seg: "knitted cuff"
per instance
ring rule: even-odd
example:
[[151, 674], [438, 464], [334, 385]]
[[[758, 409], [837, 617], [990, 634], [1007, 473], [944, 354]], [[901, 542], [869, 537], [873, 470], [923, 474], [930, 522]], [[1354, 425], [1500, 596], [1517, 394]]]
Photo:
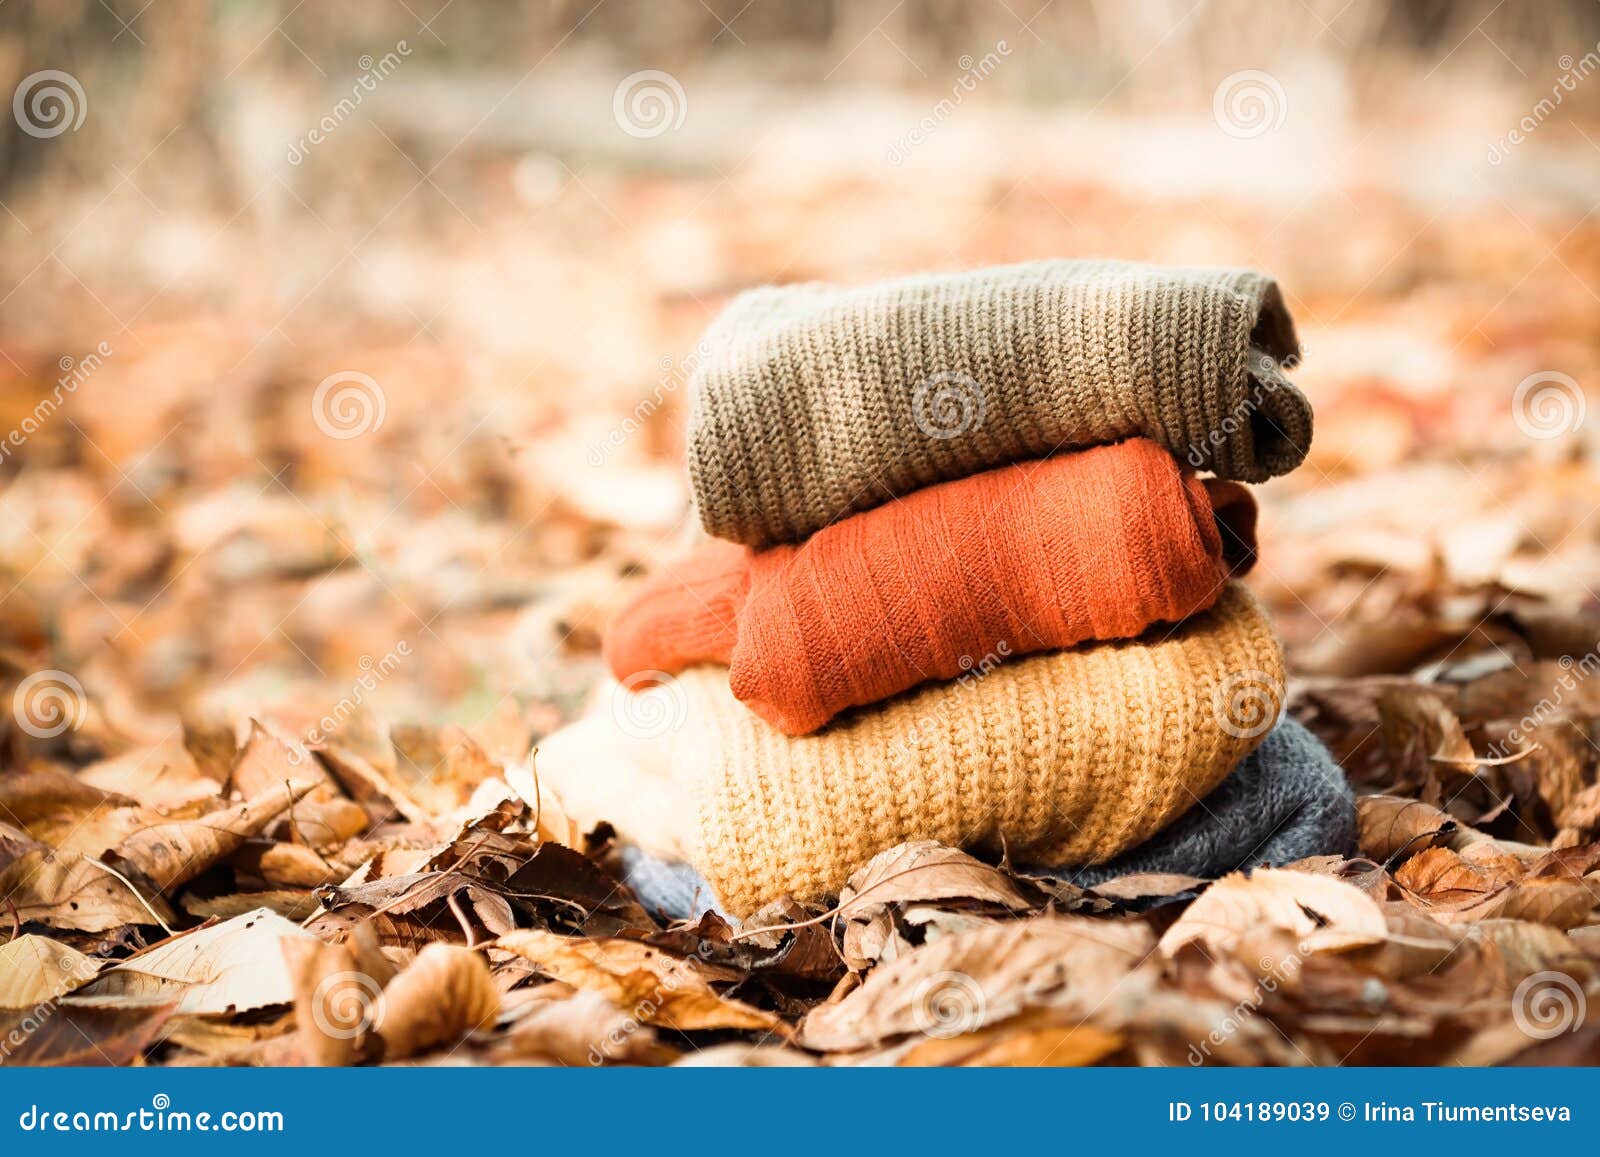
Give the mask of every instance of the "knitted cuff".
[[[1214, 533], [1216, 546], [1231, 575], [1241, 577], [1253, 569], [1257, 552], [1258, 507], [1253, 495], [1246, 487], [1234, 482], [1211, 478], [1199, 480], [1190, 477], [1188, 484], [1197, 523], [1209, 539]], [[1203, 499], [1196, 494], [1197, 487], [1204, 491]]]
[[651, 575], [633, 598], [609, 624], [603, 641], [603, 655], [616, 680], [632, 688], [648, 685], [698, 663], [727, 663], [737, 637], [738, 614], [748, 594], [751, 551], [735, 544], [715, 542]]

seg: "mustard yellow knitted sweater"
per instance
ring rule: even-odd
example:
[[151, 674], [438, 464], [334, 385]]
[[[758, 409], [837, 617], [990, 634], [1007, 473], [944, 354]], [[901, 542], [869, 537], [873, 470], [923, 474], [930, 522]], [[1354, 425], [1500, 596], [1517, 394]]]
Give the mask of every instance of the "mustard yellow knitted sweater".
[[1270, 729], [1282, 704], [1283, 651], [1263, 610], [1243, 586], [1231, 582], [1212, 610], [1132, 640], [1038, 655], [993, 665], [981, 660], [968, 675], [844, 715], [818, 734], [790, 738], [765, 723], [732, 696], [724, 668], [699, 667], [642, 695], [611, 687], [590, 715], [541, 743], [536, 770], [580, 823], [612, 822], [625, 838], [664, 858], [688, 860], [706, 877], [725, 909], [741, 917], [786, 893], [807, 900], [835, 895], [852, 871], [873, 855], [905, 840], [925, 839], [994, 851], [1003, 846], [1024, 863], [1097, 863], [1141, 843], [1217, 786]]

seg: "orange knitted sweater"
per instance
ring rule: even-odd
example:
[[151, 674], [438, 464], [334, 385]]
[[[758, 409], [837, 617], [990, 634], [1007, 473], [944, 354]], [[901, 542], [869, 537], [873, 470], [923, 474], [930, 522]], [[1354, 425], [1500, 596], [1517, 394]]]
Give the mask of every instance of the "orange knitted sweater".
[[793, 736], [815, 731], [844, 709], [882, 700], [928, 680], [948, 680], [1015, 655], [1065, 648], [1085, 641], [1131, 638], [1157, 622], [1176, 622], [1213, 605], [1230, 573], [1245, 572], [1254, 559], [1255, 503], [1238, 483], [1198, 480], [1156, 443], [1143, 438], [1000, 468], [930, 487], [824, 528], [803, 543], [758, 550], [718, 540], [656, 573], [609, 627], [605, 658], [619, 681], [634, 687], [701, 662], [728, 663], [732, 693], [776, 728]]

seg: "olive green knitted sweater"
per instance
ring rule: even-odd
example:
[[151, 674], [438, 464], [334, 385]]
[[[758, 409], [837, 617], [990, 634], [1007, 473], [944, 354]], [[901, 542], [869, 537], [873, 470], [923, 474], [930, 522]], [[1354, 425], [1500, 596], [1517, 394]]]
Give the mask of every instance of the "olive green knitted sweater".
[[814, 736], [787, 737], [733, 698], [725, 668], [698, 667], [641, 695], [614, 688], [588, 717], [542, 741], [535, 761], [541, 783], [553, 789], [574, 819], [586, 826], [609, 820], [626, 839], [661, 857], [692, 862], [732, 913], [741, 917], [786, 893], [808, 900], [831, 895], [871, 856], [904, 841], [922, 839], [1009, 852], [1023, 863], [1084, 864], [1100, 862], [1148, 840], [1217, 786], [1273, 725], [1282, 702], [1283, 652], [1262, 609], [1244, 587], [1231, 581], [1213, 609], [1139, 638], [977, 666], [964, 679], [936, 684], [839, 718]]
[[799, 540], [835, 520], [917, 489], [1007, 463], [1142, 433], [1194, 467], [1242, 481], [1260, 481], [1297, 467], [1309, 448], [1313, 422], [1307, 401], [1280, 370], [1299, 353], [1293, 323], [1274, 280], [1249, 270], [1162, 267], [1119, 261], [1043, 261], [956, 274], [922, 276], [855, 289], [812, 284], [749, 291], [736, 299], [707, 332], [694, 357], [688, 454], [693, 491], [704, 528], [715, 536], [758, 546]]

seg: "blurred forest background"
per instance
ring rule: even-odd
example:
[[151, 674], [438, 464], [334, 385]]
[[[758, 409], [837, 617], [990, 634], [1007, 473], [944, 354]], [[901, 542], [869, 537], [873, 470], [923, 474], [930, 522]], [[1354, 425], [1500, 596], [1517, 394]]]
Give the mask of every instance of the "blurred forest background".
[[885, 0], [781, 3], [776, 0], [380, 0], [334, 8], [284, 0], [11, 0], [0, 9], [0, 76], [14, 103], [0, 131], [0, 655], [14, 684], [42, 671], [69, 676], [71, 727], [28, 745], [156, 769], [182, 756], [180, 722], [267, 719], [299, 735], [340, 703], [343, 727], [373, 718], [460, 724], [511, 751], [573, 712], [599, 671], [596, 641], [619, 577], [659, 556], [684, 530], [682, 355], [731, 293], [767, 281], [863, 279], [1053, 255], [1259, 265], [1287, 289], [1309, 352], [1298, 377], [1319, 413], [1311, 466], [1265, 489], [1264, 561], [1253, 580], [1279, 614], [1303, 688], [1475, 659], [1482, 671], [1595, 648], [1600, 541], [1588, 395], [1600, 372], [1600, 4], [1318, 0], [1268, 5], [1196, 0]]

